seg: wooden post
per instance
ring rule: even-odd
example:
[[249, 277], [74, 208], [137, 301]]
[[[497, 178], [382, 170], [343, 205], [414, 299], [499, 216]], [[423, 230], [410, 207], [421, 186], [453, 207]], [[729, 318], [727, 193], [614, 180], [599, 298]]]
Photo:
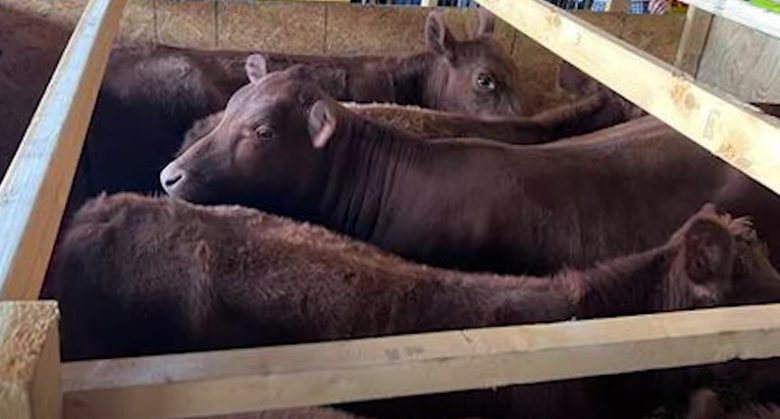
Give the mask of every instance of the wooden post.
[[706, 44], [712, 20], [712, 14], [692, 6], [687, 10], [686, 21], [676, 55], [675, 66], [695, 77], [697, 73], [702, 54]]
[[60, 367], [58, 325], [58, 315], [56, 302], [30, 301], [26, 302], [0, 302], [0, 419], [59, 419], [61, 414]]
[[392, 397], [494, 387], [645, 370], [780, 356], [780, 304], [774, 305], [716, 309], [537, 325], [476, 329], [326, 343], [70, 363], [64, 366], [63, 378], [65, 419], [103, 419], [169, 418], [227, 414], [265, 409], [309, 406]]
[[126, 0], [91, 0], [84, 10], [15, 156], [0, 186], [0, 292], [0, 299], [34, 299], [38, 297], [67, 198], [111, 45], [115, 36]]

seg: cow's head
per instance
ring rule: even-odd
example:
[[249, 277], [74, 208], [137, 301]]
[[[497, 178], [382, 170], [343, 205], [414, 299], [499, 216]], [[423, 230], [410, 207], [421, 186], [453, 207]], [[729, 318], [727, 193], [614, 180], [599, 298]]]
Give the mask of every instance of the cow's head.
[[767, 247], [758, 240], [755, 231], [747, 218], [733, 218], [728, 215], [718, 215], [713, 205], [707, 204], [684, 225], [673, 237], [670, 244], [676, 248], [667, 278], [669, 282], [662, 309], [749, 304], [780, 301], [780, 276], [769, 261]]
[[435, 57], [424, 93], [430, 106], [439, 109], [481, 116], [497, 116], [518, 115], [521, 110], [521, 97], [516, 66], [511, 61], [509, 57], [492, 39], [495, 23], [494, 17], [488, 12], [478, 9], [479, 24], [473, 39], [462, 41], [457, 40], [447, 28], [438, 14], [434, 12], [428, 16], [425, 30], [426, 44]]
[[253, 55], [247, 61], [247, 72], [251, 82], [236, 92], [230, 100], [218, 125], [199, 141], [180, 155], [161, 172], [160, 179], [167, 194], [198, 203], [236, 203], [274, 210], [287, 214], [296, 207], [309, 204], [321, 192], [325, 178], [326, 147], [336, 131], [339, 114], [347, 112], [309, 79], [309, 67], [295, 66], [283, 71], [266, 74], [265, 61], [261, 55]]

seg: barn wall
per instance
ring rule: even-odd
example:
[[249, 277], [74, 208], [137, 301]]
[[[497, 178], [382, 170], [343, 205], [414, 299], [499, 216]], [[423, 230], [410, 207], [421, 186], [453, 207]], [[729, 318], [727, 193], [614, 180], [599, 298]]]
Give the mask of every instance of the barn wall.
[[[352, 7], [346, 4], [233, 0], [130, 0], [119, 36], [124, 41], [148, 41], [206, 48], [252, 49], [295, 53], [338, 54], [361, 53], [368, 54], [405, 52], [424, 48], [422, 33], [426, 15], [431, 10], [415, 7]], [[524, 77], [523, 84], [530, 98], [528, 111], [536, 111], [569, 100], [556, 86], [558, 58], [503, 22], [496, 27], [498, 41], [517, 62]], [[684, 15], [655, 16], [641, 16], [606, 13], [580, 13], [586, 20], [669, 62], [673, 60], [684, 22]], [[0, 7], [28, 11], [60, 24], [73, 25], [87, 0], [0, 0]], [[472, 32], [477, 27], [474, 12], [466, 9], [442, 8], [446, 22], [456, 35], [461, 37]]]
[[725, 19], [715, 17], [713, 21], [697, 75], [700, 80], [718, 87], [746, 101], [752, 101], [780, 103], [780, 40]]

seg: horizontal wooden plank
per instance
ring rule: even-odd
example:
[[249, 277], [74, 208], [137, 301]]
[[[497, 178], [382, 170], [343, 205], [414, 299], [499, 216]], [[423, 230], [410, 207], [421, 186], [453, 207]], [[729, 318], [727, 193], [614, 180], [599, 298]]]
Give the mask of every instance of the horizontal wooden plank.
[[73, 33], [15, 156], [0, 186], [0, 299], [34, 299], [38, 296], [72, 180], [111, 45], [118, 28], [126, 0], [91, 0]]
[[780, 38], [780, 13], [767, 10], [754, 6], [744, 0], [681, 0], [682, 2], [706, 11], [710, 13], [724, 18], [765, 33], [774, 37]]
[[29, 419], [59, 419], [61, 411], [60, 372], [58, 328], [58, 312], [56, 302], [34, 301], [25, 302], [0, 302], [0, 418]]
[[551, 324], [478, 329], [290, 346], [107, 360], [87, 361], [65, 364], [63, 376], [65, 418], [165, 418], [224, 414], [244, 411], [316, 405], [399, 396], [502, 386], [598, 375], [722, 362], [734, 359], [750, 359], [780, 356], [780, 304], [772, 305], [714, 309]]
[[695, 82], [690, 76], [554, 6], [538, 0], [476, 0], [482, 5], [542, 45], [660, 119], [698, 144], [780, 194], [780, 147], [776, 141], [780, 136], [780, 120], [767, 117], [757, 110], [724, 93]]

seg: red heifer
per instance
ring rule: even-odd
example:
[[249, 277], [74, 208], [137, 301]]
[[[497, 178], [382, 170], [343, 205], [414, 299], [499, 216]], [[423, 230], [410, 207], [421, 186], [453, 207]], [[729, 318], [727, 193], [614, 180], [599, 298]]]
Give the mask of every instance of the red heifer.
[[646, 117], [579, 138], [547, 144], [511, 147], [492, 142], [469, 139], [422, 141], [401, 131], [355, 114], [327, 97], [316, 85], [300, 80], [294, 72], [276, 72], [242, 88], [230, 101], [221, 124], [165, 168], [160, 177], [168, 194], [198, 203], [232, 203], [246, 205], [317, 223], [420, 262], [465, 269], [544, 274], [565, 266], [583, 266], [602, 259], [662, 244], [667, 236], [721, 187], [733, 170], [656, 119]]

